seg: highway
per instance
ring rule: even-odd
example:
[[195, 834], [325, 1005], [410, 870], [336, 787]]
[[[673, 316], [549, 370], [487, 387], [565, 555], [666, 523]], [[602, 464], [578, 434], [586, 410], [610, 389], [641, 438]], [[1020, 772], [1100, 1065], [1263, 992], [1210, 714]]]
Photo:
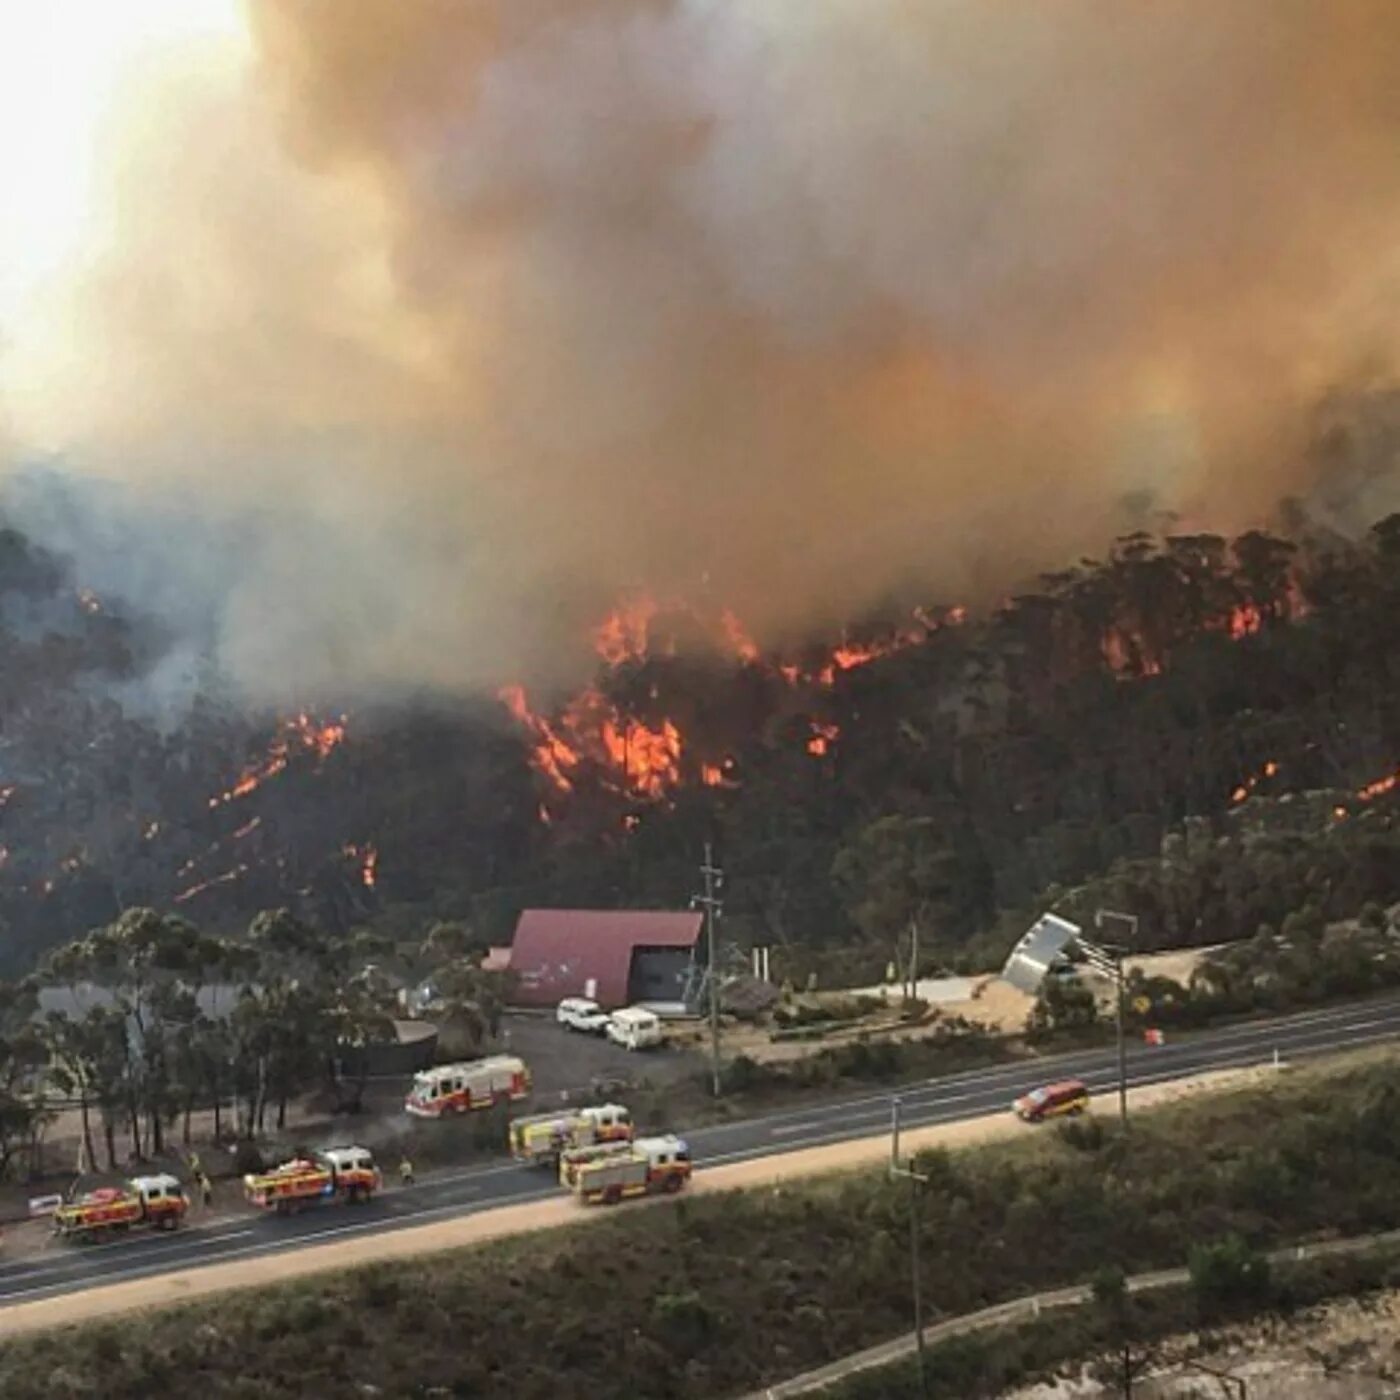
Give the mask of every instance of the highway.
[[[389, 1189], [366, 1207], [328, 1206], [290, 1218], [248, 1216], [190, 1228], [177, 1234], [143, 1233], [104, 1245], [78, 1246], [55, 1243], [41, 1254], [0, 1262], [0, 1306], [217, 1262], [296, 1250], [310, 1244], [388, 1231], [559, 1194], [552, 1175], [508, 1161], [434, 1173], [411, 1188]], [[1231, 1025], [1159, 1047], [1128, 1046], [1129, 1086], [1147, 1085], [1201, 1073], [1268, 1063], [1277, 1052], [1289, 1062], [1400, 1037], [1400, 997], [1391, 997]], [[686, 1132], [699, 1173], [705, 1167], [877, 1135], [889, 1125], [891, 1088]], [[1035, 1085], [1064, 1077], [1081, 1077], [1095, 1094], [1112, 1089], [1117, 1081], [1116, 1053], [1110, 1046], [906, 1084], [898, 1088], [905, 1128], [953, 1122], [1007, 1110], [1012, 1099]]]

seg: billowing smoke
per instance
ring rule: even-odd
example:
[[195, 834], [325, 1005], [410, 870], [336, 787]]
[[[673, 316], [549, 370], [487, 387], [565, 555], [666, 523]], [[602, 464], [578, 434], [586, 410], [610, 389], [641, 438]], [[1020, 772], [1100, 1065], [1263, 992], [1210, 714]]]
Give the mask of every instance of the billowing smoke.
[[[1390, 373], [1400, 281], [1400, 10], [1389, 0], [1007, 4], [969, 0], [250, 0], [251, 59], [222, 73], [155, 72], [112, 139], [113, 237], [64, 304], [64, 336], [9, 372], [20, 439], [127, 486], [97, 525], [67, 510], [63, 539], [80, 551], [105, 538], [109, 587], [160, 598], [123, 574], [138, 549], [163, 545], [164, 591], [199, 609], [202, 641], [253, 695], [307, 699], [406, 684], [457, 689], [567, 673], [582, 623], [626, 586], [722, 599], [770, 638], [847, 615], [894, 584], [919, 577], [933, 600], [971, 600], [1166, 510], [1193, 527], [1243, 528], [1329, 471], [1327, 455], [1305, 450], [1315, 406], [1328, 392]], [[1367, 508], [1394, 494], [1368, 465]], [[54, 514], [31, 485], [28, 517]]]

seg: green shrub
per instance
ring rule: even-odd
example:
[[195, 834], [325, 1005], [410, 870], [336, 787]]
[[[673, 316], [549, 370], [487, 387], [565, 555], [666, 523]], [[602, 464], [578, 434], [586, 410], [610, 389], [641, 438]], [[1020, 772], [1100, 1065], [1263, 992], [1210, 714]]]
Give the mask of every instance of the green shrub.
[[1216, 1242], [1193, 1247], [1188, 1258], [1188, 1270], [1198, 1306], [1205, 1316], [1264, 1302], [1270, 1294], [1271, 1272], [1269, 1260], [1236, 1234]]

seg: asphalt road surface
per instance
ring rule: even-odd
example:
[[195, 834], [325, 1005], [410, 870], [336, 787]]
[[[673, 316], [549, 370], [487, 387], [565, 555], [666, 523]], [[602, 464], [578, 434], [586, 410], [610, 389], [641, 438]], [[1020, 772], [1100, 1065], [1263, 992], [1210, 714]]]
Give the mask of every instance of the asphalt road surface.
[[[553, 1174], [508, 1162], [434, 1174], [410, 1189], [390, 1189], [366, 1206], [326, 1205], [289, 1218], [250, 1216], [172, 1233], [139, 1233], [118, 1242], [87, 1246], [54, 1244], [45, 1253], [0, 1264], [0, 1306], [235, 1258], [275, 1254], [319, 1242], [381, 1232], [558, 1194]], [[1276, 1051], [1289, 1061], [1400, 1037], [1400, 997], [1389, 997], [1208, 1031], [1161, 1047], [1129, 1046], [1129, 1086], [1147, 1085], [1214, 1070], [1246, 1067], [1271, 1061]], [[1013, 1098], [1036, 1085], [1065, 1077], [1080, 1077], [1095, 1094], [1111, 1090], [1118, 1081], [1115, 1051], [1107, 1047], [901, 1085], [902, 1123], [906, 1129], [973, 1118], [1008, 1109]], [[889, 1125], [891, 1089], [698, 1130], [687, 1134], [697, 1168], [880, 1134]]]

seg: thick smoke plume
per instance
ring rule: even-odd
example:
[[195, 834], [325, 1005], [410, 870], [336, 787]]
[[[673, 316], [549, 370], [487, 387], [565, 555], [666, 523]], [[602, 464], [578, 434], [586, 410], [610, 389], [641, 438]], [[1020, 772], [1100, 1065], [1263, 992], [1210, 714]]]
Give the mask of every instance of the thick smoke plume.
[[[1400, 270], [1400, 10], [1390, 0], [1009, 4], [970, 0], [251, 0], [249, 62], [223, 75], [148, 74], [144, 106], [112, 136], [113, 239], [65, 309], [79, 352], [38, 353], [10, 391], [22, 441], [58, 449], [69, 463], [139, 484], [131, 519], [153, 512], [165, 539], [173, 486], [235, 546], [182, 551], [209, 598], [211, 646], [252, 693], [347, 693], [406, 683], [454, 689], [564, 676], [582, 623], [627, 586], [716, 599], [770, 638], [849, 615], [886, 589], [919, 579], [931, 599], [971, 601], [1166, 510], [1194, 529], [1253, 525], [1285, 494], [1310, 492], [1329, 459], [1306, 450], [1312, 406], [1332, 389], [1383, 381], [1392, 367]], [[114, 585], [140, 531], [115, 539], [106, 525]], [[1368, 509], [1389, 498], [1385, 475], [1366, 465]], [[76, 549], [97, 536], [69, 510], [64, 537]]]

